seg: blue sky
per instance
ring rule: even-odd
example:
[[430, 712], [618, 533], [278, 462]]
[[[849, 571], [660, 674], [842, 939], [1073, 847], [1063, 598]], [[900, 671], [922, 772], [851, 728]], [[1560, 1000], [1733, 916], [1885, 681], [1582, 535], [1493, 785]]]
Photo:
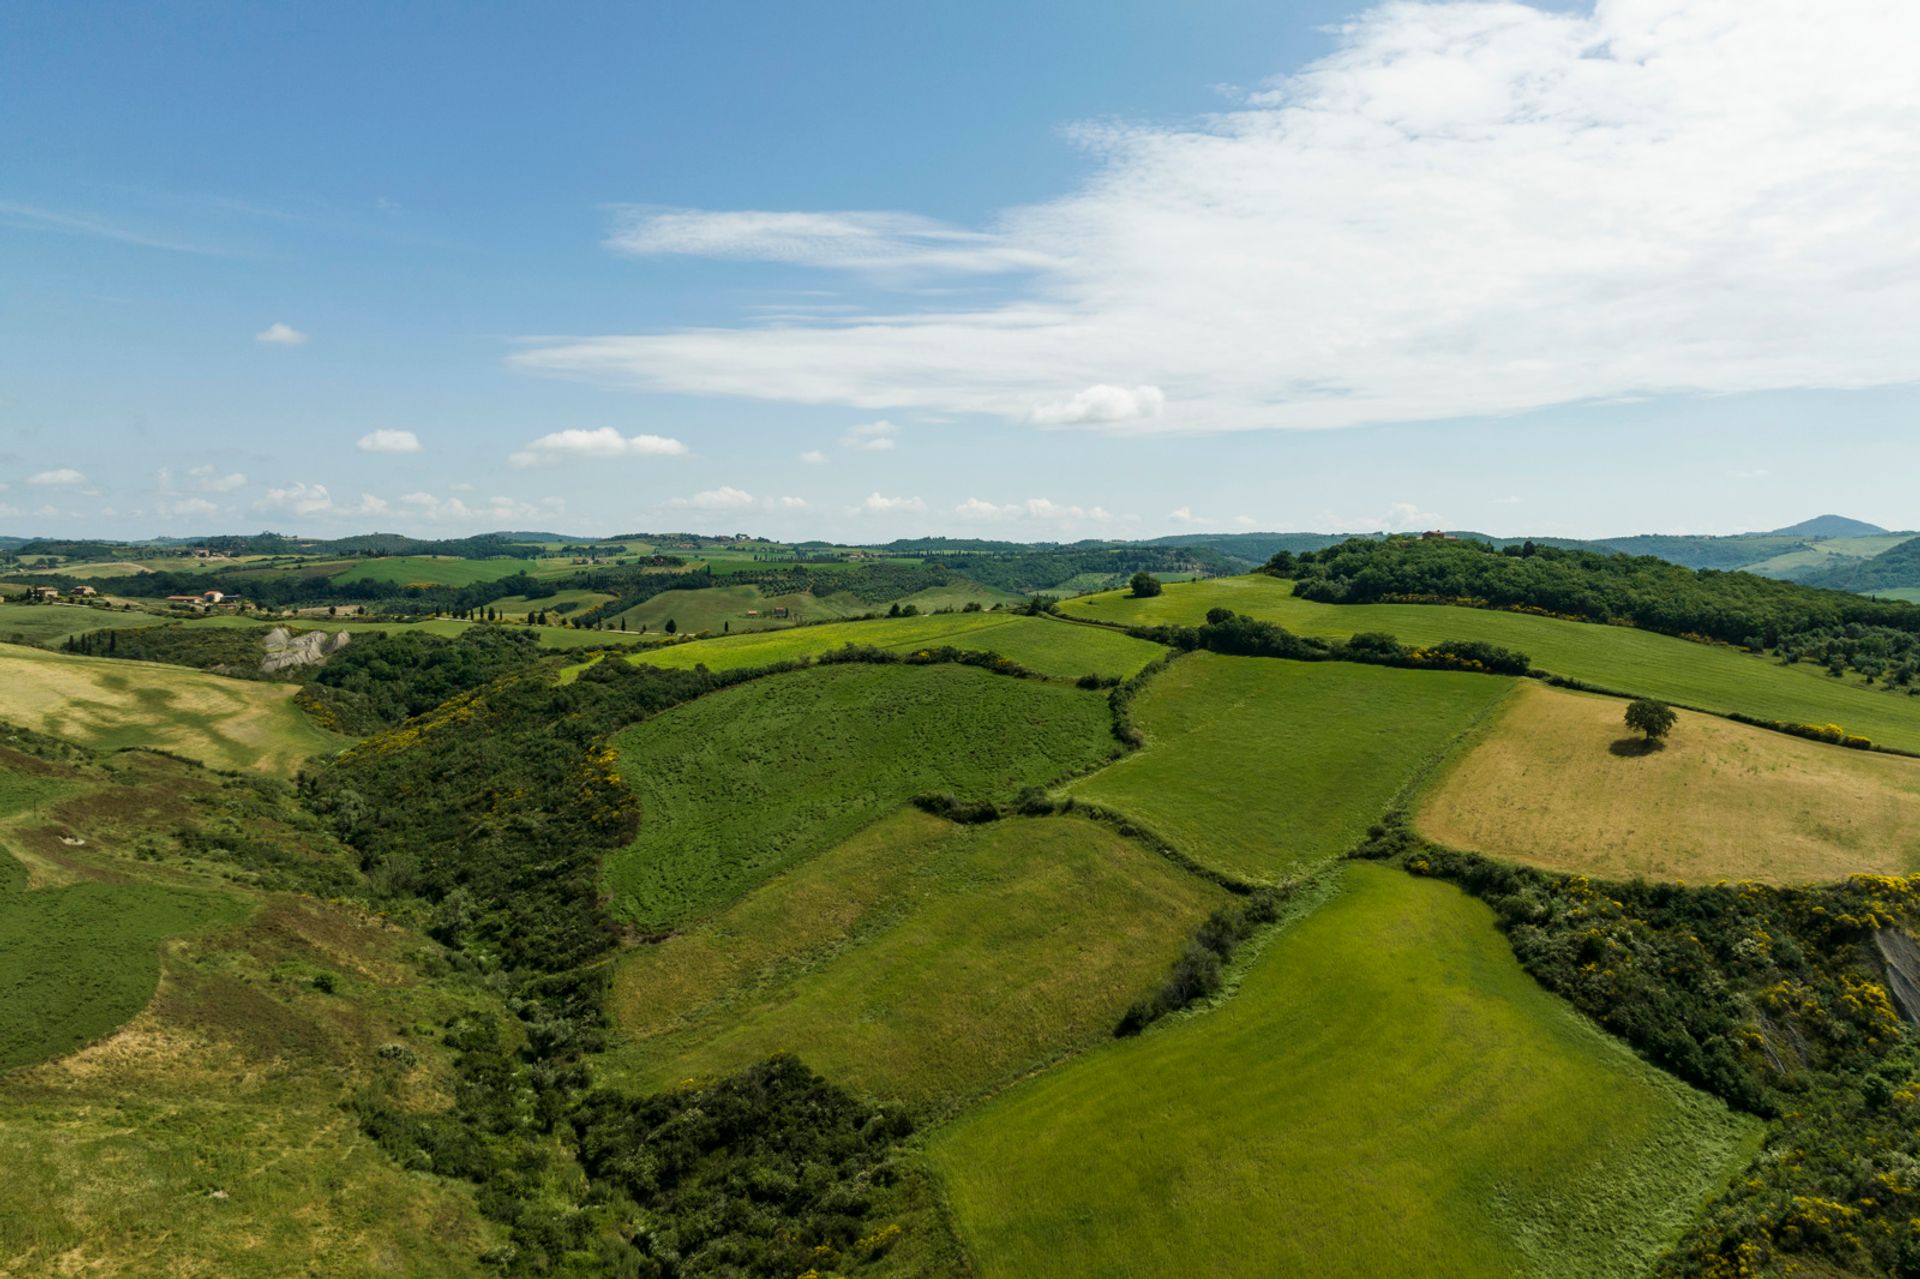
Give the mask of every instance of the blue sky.
[[1911, 528], [1920, 462], [1920, 90], [1899, 55], [1920, 37], [1912, 7], [1866, 0], [1830, 10], [1769, 0], [1621, 0], [1607, 5], [1130, 3], [123, 6], [16, 2], [0, 19], [0, 532], [136, 535], [237, 530], [723, 529], [865, 540], [928, 532], [1023, 538], [1128, 537], [1204, 529], [1449, 527], [1575, 535], [1766, 528], [1830, 509]]

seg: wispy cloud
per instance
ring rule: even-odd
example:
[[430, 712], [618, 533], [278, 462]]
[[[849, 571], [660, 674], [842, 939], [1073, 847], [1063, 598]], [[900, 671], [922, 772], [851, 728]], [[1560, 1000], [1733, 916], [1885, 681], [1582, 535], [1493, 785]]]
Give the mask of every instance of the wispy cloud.
[[28, 477], [28, 483], [37, 486], [75, 488], [86, 486], [88, 481], [84, 473], [72, 467], [62, 467], [40, 471]]
[[858, 507], [854, 508], [855, 513], [874, 514], [913, 513], [922, 513], [927, 509], [924, 501], [919, 496], [886, 496], [876, 491], [868, 496]]
[[[1639, 0], [1565, 12], [1511, 3], [1385, 3], [1341, 27], [1335, 52], [1188, 126], [1089, 124], [1074, 131], [1097, 165], [1080, 189], [970, 233], [903, 215], [625, 212], [611, 235], [618, 250], [884, 270], [954, 260], [1000, 290], [993, 304], [943, 308], [919, 295], [876, 313], [546, 341], [513, 357], [520, 368], [663, 391], [1132, 430], [1304, 428], [1514, 412], [1552, 404], [1650, 394], [1859, 387], [1911, 380], [1920, 352], [1920, 87], [1908, 51], [1920, 45], [1920, 5], [1861, 0], [1842, 19], [1818, 5]], [[1135, 388], [1132, 411], [1101, 388]]]
[[0, 224], [26, 230], [86, 236], [172, 252], [206, 256], [228, 256], [226, 250], [146, 231], [91, 212], [57, 209], [0, 199]]
[[715, 511], [737, 510], [753, 506], [755, 501], [750, 493], [732, 486], [722, 486], [715, 489], [700, 492], [689, 497], [672, 499], [669, 505], [675, 508]]
[[898, 428], [890, 422], [881, 420], [851, 427], [842, 436], [840, 442], [844, 448], [863, 451], [890, 451], [896, 447]]

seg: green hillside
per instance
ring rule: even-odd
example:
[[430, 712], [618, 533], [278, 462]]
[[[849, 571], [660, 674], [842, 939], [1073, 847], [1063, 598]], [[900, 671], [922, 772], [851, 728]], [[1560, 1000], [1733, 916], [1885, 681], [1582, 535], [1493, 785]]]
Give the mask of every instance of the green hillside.
[[1133, 675], [1164, 652], [1159, 646], [1101, 629], [1064, 624], [1055, 619], [984, 611], [908, 618], [881, 618], [862, 622], [811, 626], [749, 637], [708, 639], [673, 645], [634, 655], [631, 660], [684, 670], [703, 664], [716, 671], [769, 665], [804, 657], [815, 657], [848, 644], [869, 645], [900, 653], [941, 646], [996, 653], [1032, 670], [1066, 679], [1088, 674], [1117, 678]]
[[1222, 607], [1280, 624], [1300, 634], [1337, 638], [1368, 631], [1388, 631], [1407, 643], [1431, 644], [1450, 639], [1482, 640], [1526, 652], [1537, 668], [1611, 690], [1655, 697], [1690, 707], [1794, 723], [1840, 723], [1851, 732], [1903, 750], [1920, 751], [1920, 700], [1833, 678], [1809, 665], [1789, 666], [1727, 646], [1705, 645], [1644, 631], [1492, 610], [1416, 604], [1331, 605], [1295, 597], [1290, 582], [1259, 575], [1169, 585], [1161, 596], [1142, 600], [1118, 591], [1064, 602], [1060, 609], [1069, 615], [1129, 625], [1198, 624], [1210, 608]]
[[1412, 671], [1342, 663], [1303, 663], [1202, 653], [1179, 659], [1133, 700], [1132, 715], [1146, 742], [1144, 749], [1072, 785], [1072, 795], [1127, 815], [1213, 871], [1241, 880], [1271, 883], [1347, 853], [1417, 771], [1512, 689], [1512, 680], [1482, 674]]
[[1009, 1092], [941, 1132], [930, 1147], [981, 1277], [1304, 1274], [1369, 1278], [1386, 1274], [1640, 1276], [1757, 1146], [1758, 1125], [1649, 1068], [1533, 984], [1514, 961], [1486, 908], [1450, 887], [1359, 864], [1343, 871], [1339, 896], [1288, 929], [1251, 964], [1235, 996], [1217, 1009], [1111, 1045]]
[[922, 1104], [949, 1103], [1039, 1068], [1069, 1051], [1105, 1040], [1129, 1003], [1162, 976], [1196, 925], [1226, 894], [1096, 823], [1069, 817], [1020, 818], [963, 827], [909, 809], [883, 819], [836, 847], [770, 882], [696, 927], [631, 953], [618, 970], [611, 1002], [621, 1039], [609, 1069], [644, 1088], [664, 1087], [684, 1077], [722, 1074], [779, 1051], [802, 1052], [813, 1067], [863, 1090]]
[[717, 909], [770, 877], [832, 846], [921, 792], [952, 791], [968, 799], [1010, 800], [1024, 786], [1052, 782], [1097, 764], [1115, 751], [1105, 699], [1073, 688], [995, 675], [971, 667], [846, 664], [751, 681], [672, 709], [614, 738], [620, 772], [638, 799], [643, 819], [639, 838], [607, 859], [605, 877], [616, 915], [642, 928], [658, 929]]

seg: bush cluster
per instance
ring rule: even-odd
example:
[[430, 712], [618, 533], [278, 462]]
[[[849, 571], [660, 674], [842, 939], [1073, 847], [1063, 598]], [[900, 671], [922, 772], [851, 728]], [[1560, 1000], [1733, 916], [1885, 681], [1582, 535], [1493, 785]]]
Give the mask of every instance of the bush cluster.
[[1278, 919], [1279, 907], [1292, 888], [1285, 886], [1278, 888], [1256, 888], [1244, 898], [1222, 906], [1203, 921], [1159, 989], [1130, 1006], [1112, 1032], [1119, 1038], [1138, 1034], [1154, 1021], [1214, 995], [1222, 985], [1224, 967], [1239, 944], [1261, 927]]

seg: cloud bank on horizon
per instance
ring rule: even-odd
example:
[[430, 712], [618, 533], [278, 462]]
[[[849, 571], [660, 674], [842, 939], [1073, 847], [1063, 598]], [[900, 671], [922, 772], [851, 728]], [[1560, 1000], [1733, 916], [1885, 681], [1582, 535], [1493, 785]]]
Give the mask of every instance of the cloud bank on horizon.
[[[1794, 0], [1600, 0], [1591, 13], [1550, 12], [1516, 3], [1384, 3], [1343, 25], [1336, 51], [1193, 125], [1083, 123], [1072, 134], [1098, 161], [1081, 189], [970, 230], [905, 212], [619, 209], [607, 245], [625, 258], [692, 257], [817, 268], [894, 301], [849, 312], [790, 310], [726, 327], [532, 340], [510, 360], [522, 370], [659, 391], [899, 412], [982, 415], [1047, 428], [1161, 432], [1330, 427], [1514, 412], [1594, 399], [1806, 388], [1849, 389], [1912, 381], [1920, 358], [1920, 84], [1909, 55], [1920, 43], [1920, 6], [1877, 0], [1814, 7]], [[942, 281], [993, 287], [991, 304], [942, 307]]]

